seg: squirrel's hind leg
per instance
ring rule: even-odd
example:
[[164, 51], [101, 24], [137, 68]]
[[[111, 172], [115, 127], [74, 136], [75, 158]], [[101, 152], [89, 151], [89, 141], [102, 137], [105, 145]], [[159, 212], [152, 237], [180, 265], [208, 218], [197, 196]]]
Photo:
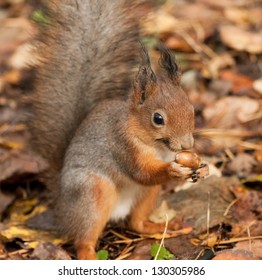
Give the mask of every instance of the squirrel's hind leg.
[[146, 188], [143, 195], [142, 195], [134, 206], [131, 213], [130, 217], [130, 221], [129, 223], [131, 228], [137, 232], [142, 233], [149, 234], [158, 233], [162, 231], [164, 229], [161, 224], [154, 223], [149, 221], [149, 216], [151, 213], [156, 203], [157, 198], [160, 190], [160, 185], [155, 185], [157, 186], [150, 186], [146, 187]]
[[79, 205], [74, 205], [75, 209], [79, 209], [75, 213], [75, 219], [74, 223], [80, 224], [78, 232], [75, 235], [75, 246], [77, 253], [77, 259], [97, 259], [95, 249], [99, 238], [110, 217], [110, 215], [115, 204], [118, 196], [117, 190], [114, 184], [110, 180], [94, 175], [91, 180], [92, 184], [85, 188], [84, 185], [79, 198], [77, 202], [75, 202]]
[[[129, 223], [131, 228], [137, 232], [147, 234], [163, 233], [166, 227], [166, 223], [156, 223], [149, 221], [149, 217], [153, 210], [156, 203], [157, 198], [159, 194], [161, 186], [158, 185], [154, 186], [147, 186], [144, 193], [137, 202], [132, 211], [130, 217], [130, 221]], [[181, 226], [176, 223], [171, 222], [167, 225], [169, 230], [174, 230]]]

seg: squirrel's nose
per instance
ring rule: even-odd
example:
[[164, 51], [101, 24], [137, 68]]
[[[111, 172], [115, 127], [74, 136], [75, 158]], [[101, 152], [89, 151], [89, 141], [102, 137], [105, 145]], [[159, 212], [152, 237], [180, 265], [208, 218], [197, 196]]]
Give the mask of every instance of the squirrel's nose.
[[194, 141], [193, 136], [190, 132], [190, 134], [185, 134], [187, 135], [182, 136], [180, 142], [181, 140], [181, 145], [182, 149], [189, 149], [193, 147]]

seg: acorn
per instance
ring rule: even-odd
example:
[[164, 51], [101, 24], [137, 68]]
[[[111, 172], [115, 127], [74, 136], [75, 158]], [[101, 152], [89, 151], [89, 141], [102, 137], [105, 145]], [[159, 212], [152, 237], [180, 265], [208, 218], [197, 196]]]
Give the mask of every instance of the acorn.
[[182, 152], [178, 152], [175, 156], [175, 162], [176, 162], [184, 166], [191, 168], [195, 170], [199, 168], [201, 164], [201, 159], [197, 154], [190, 151], [180, 151]]

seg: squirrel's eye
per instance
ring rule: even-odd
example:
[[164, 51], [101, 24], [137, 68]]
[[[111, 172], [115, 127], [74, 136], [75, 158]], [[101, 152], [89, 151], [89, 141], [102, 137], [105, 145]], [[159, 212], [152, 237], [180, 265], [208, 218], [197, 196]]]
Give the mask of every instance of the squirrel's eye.
[[154, 113], [153, 120], [156, 125], [164, 125], [164, 119], [162, 115], [158, 113]]

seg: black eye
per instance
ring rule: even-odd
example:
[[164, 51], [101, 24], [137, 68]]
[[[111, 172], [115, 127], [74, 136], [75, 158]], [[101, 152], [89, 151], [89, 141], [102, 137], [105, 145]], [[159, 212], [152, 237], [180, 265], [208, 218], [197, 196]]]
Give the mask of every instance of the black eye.
[[154, 113], [153, 120], [155, 124], [160, 125], [164, 125], [164, 119], [162, 115], [158, 113]]

